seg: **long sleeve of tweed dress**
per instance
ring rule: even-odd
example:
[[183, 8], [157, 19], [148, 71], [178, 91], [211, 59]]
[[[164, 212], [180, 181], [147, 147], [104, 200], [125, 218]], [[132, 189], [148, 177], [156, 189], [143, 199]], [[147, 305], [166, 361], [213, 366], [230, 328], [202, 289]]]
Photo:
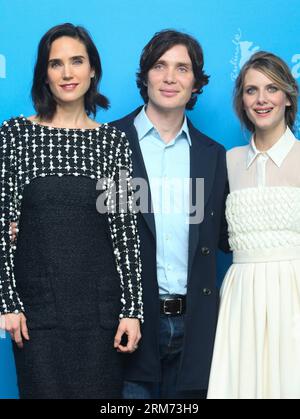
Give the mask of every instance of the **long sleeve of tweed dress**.
[[142, 289], [141, 284], [140, 244], [139, 239], [136, 216], [133, 212], [133, 191], [131, 183], [132, 175], [132, 170], [131, 153], [127, 140], [119, 143], [115, 155], [115, 161], [112, 166], [113, 170], [111, 177], [112, 183], [108, 193], [108, 218], [117, 266], [121, 282], [122, 294], [122, 311], [119, 318], [138, 318], [143, 321]]
[[16, 287], [13, 267], [14, 269], [13, 259], [15, 247], [11, 242], [9, 233], [10, 229], [10, 222], [16, 219], [16, 186], [15, 163], [14, 140], [9, 130], [2, 126], [0, 133], [0, 153], [1, 175], [1, 181], [0, 185], [1, 191], [1, 235], [0, 264], [0, 314], [17, 313], [24, 310], [22, 303], [19, 298]]

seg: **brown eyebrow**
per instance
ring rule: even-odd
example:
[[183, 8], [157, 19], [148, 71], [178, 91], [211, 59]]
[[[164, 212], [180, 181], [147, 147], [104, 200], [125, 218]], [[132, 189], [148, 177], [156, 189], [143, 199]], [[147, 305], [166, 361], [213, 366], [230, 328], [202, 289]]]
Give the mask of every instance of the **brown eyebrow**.
[[82, 59], [86, 59], [86, 57], [81, 55], [77, 55], [79, 56], [74, 56], [70, 58], [74, 60], [75, 59], [80, 59], [78, 58]]
[[[180, 62], [176, 63], [176, 66], [179, 67], [183, 66], [188, 68], [192, 68], [192, 65], [188, 63], [184, 62]], [[165, 65], [168, 63], [164, 60], [160, 60], [156, 61], [153, 65], [154, 66], [158, 64], [162, 64]]]
[[[273, 82], [268, 84], [264, 87], [268, 87], [266, 88], [273, 86], [277, 87], [278, 88], [280, 87], [274, 82]], [[248, 84], [243, 87], [245, 88], [254, 87], [254, 88], [258, 87], [257, 85], [253, 84]]]
[[192, 68], [192, 65], [188, 63], [182, 62], [180, 62], [176, 65], [180, 66], [189, 67], [187, 68]]
[[[81, 55], [77, 55], [79, 56], [74, 56], [70, 57], [70, 60], [82, 59], [86, 59], [87, 58]], [[54, 59], [50, 59], [49, 62], [50, 63], [57, 63], [61, 62], [61, 59], [57, 58], [52, 58]]]

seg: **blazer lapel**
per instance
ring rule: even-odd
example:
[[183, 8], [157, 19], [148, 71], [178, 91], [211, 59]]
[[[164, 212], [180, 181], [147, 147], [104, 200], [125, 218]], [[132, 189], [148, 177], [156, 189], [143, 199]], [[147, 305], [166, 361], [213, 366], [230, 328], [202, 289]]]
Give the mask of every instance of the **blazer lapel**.
[[[212, 186], [214, 181], [216, 160], [217, 156], [213, 144], [208, 144], [204, 143], [202, 136], [199, 131], [197, 131], [189, 122], [189, 128], [192, 144], [190, 151], [190, 176], [192, 184], [192, 193], [193, 201], [195, 201], [195, 185], [196, 179], [204, 178], [204, 203], [203, 210], [204, 210], [212, 190]], [[189, 247], [188, 270], [188, 278], [190, 277], [192, 266], [199, 240], [199, 235], [200, 223], [190, 224], [189, 227]]]
[[149, 181], [142, 154], [136, 130], [133, 123], [134, 117], [129, 120], [124, 129], [132, 151], [133, 173], [133, 178], [141, 178], [145, 180], [148, 186], [148, 212], [141, 212], [148, 226], [154, 237], [156, 237], [155, 224], [154, 214], [151, 209], [152, 207], [151, 193]]

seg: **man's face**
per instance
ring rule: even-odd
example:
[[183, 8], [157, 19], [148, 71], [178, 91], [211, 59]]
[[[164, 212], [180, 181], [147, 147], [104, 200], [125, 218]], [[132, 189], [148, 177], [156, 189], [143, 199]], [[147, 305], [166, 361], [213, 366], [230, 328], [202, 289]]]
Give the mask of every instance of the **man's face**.
[[190, 99], [193, 92], [198, 91], [194, 87], [195, 83], [195, 79], [193, 71], [192, 64], [187, 48], [183, 45], [176, 45], [164, 53], [148, 72], [148, 78], [147, 83], [149, 100], [148, 103], [148, 107], [154, 107], [163, 111], [181, 110], [184, 111], [186, 106]]

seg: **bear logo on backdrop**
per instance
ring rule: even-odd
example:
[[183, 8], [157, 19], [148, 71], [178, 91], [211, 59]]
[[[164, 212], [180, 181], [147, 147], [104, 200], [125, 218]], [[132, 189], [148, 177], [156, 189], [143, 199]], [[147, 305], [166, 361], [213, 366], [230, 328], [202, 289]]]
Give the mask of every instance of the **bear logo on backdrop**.
[[4, 55], [0, 54], [0, 78], [6, 78], [6, 59]]
[[295, 64], [292, 68], [292, 72], [293, 76], [297, 79], [300, 78], [300, 54], [294, 54], [291, 60], [293, 64], [294, 62]]
[[[231, 80], [235, 81], [238, 76], [240, 70], [246, 61], [256, 52], [261, 48], [252, 41], [244, 40], [242, 38], [242, 32], [240, 28], [239, 28], [232, 41], [235, 46], [235, 50], [233, 58], [230, 61], [233, 67], [231, 74]], [[300, 79], [300, 54], [297, 53], [292, 56], [291, 61], [291, 70], [293, 75], [296, 79]], [[295, 123], [294, 129], [296, 137], [300, 139], [300, 115], [299, 113]]]
[[[296, 80], [298, 79], [299, 81], [300, 77], [300, 54], [297, 54], [297, 53], [293, 55], [291, 60], [292, 64], [295, 64], [292, 67], [292, 73]], [[296, 137], [300, 139], [300, 114], [298, 111], [298, 115], [295, 123], [295, 127], [294, 129]]]
[[257, 52], [260, 48], [259, 46], [254, 46], [254, 42], [245, 40], [242, 40], [242, 33], [240, 28], [238, 30], [234, 37], [232, 41], [235, 46], [235, 50], [234, 55], [230, 62], [233, 66], [233, 70], [231, 73], [231, 81], [235, 81], [238, 76], [240, 70], [244, 64], [250, 57], [253, 53]]

